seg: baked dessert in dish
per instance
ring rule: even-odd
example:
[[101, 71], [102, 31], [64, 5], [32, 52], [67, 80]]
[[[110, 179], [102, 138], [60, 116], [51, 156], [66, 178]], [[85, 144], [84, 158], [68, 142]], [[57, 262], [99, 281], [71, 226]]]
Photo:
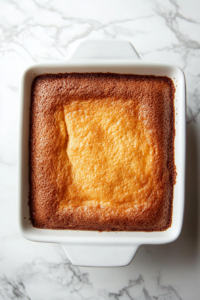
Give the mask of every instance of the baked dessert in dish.
[[125, 74], [97, 73], [67, 73], [65, 74], [49, 74], [37, 76], [32, 84], [30, 126], [30, 213], [33, 226], [39, 228], [110, 231], [163, 231], [170, 227], [172, 216], [173, 186], [175, 182], [176, 173], [174, 159], [174, 138], [175, 134], [174, 99], [175, 88], [171, 79], [167, 77], [146, 76]]

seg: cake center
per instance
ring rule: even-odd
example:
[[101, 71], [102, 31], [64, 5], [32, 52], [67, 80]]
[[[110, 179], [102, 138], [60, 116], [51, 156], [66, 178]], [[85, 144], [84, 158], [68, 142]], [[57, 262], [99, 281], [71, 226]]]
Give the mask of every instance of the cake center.
[[67, 134], [66, 153], [71, 166], [70, 172], [72, 179], [71, 183], [67, 186], [67, 199], [63, 199], [62, 206], [71, 205], [84, 205], [85, 201], [89, 205], [122, 205], [127, 204], [134, 205], [140, 204], [148, 199], [153, 187], [151, 169], [153, 153], [155, 149], [151, 144], [150, 137], [144, 125], [138, 116], [139, 107], [134, 107], [130, 101], [113, 101], [109, 99], [101, 100], [93, 100], [82, 101], [74, 101], [64, 106], [64, 117]]

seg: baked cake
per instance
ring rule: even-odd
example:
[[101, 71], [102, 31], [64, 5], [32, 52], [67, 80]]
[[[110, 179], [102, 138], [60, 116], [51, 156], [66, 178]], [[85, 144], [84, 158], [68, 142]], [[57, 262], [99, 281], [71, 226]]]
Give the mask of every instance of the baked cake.
[[175, 134], [174, 99], [175, 89], [172, 80], [167, 77], [163, 77], [101, 73], [69, 73], [65, 74], [50, 74], [37, 76], [32, 85], [31, 117], [30, 126], [30, 213], [33, 226], [39, 228], [110, 231], [164, 231], [171, 225], [172, 213], [173, 187], [176, 175], [174, 160], [174, 138]]

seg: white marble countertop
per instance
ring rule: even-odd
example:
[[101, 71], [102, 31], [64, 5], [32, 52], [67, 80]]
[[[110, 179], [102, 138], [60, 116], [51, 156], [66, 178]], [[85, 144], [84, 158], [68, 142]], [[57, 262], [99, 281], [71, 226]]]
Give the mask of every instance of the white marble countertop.
[[[199, 0], [150, 0], [104, 0], [100, 1], [94, 0], [19, 0], [1, 0], [0, 7], [0, 192], [0, 299], [20, 299], [43, 300], [78, 299], [99, 300], [104, 299], [131, 300], [174, 300], [183, 299], [198, 300], [200, 296], [200, 163], [200, 6]], [[177, 241], [167, 245], [141, 246], [135, 257], [129, 266], [121, 268], [79, 268], [72, 265], [59, 245], [53, 244], [34, 243], [23, 239], [19, 232], [17, 224], [16, 194], [17, 188], [16, 177], [19, 92], [19, 85], [21, 74], [25, 67], [36, 62], [63, 61], [67, 59], [80, 42], [86, 39], [103, 39], [101, 38], [127, 40], [134, 45], [142, 59], [150, 61], [168, 62], [180, 66], [186, 74], [187, 88], [187, 151], [186, 174], [186, 200], [184, 222], [182, 232]]]

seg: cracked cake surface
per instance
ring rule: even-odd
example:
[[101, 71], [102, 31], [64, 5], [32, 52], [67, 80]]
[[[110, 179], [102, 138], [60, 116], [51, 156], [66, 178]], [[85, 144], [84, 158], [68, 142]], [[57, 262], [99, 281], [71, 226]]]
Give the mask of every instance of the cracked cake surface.
[[125, 74], [95, 73], [67, 73], [65, 74], [49, 74], [37, 76], [32, 84], [31, 101], [30, 136], [30, 213], [33, 226], [40, 228], [111, 231], [160, 231], [165, 230], [171, 225], [173, 192], [176, 174], [174, 160], [174, 94], [175, 90], [172, 80], [167, 77], [146, 76]]

